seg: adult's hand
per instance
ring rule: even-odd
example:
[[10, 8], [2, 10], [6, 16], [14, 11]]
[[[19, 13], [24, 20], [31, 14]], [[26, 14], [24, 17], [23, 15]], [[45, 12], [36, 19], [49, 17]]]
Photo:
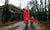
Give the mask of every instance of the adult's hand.
[[25, 18], [25, 17], [24, 16], [24, 18]]

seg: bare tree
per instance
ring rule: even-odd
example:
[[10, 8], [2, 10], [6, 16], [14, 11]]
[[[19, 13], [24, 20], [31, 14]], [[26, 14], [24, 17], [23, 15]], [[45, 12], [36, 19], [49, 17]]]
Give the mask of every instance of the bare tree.
[[45, 1], [45, 12], [46, 10], [46, 0]]

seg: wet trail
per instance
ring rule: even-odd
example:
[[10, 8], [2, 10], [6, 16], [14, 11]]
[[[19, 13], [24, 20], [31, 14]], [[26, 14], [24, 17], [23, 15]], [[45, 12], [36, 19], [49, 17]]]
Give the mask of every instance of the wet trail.
[[0, 27], [0, 30], [4, 30], [2, 29], [7, 30], [41, 30], [41, 28], [39, 28], [36, 22], [33, 23], [33, 27], [30, 27], [30, 24], [28, 24], [28, 28], [26, 28], [24, 23], [23, 22], [22, 20], [21, 22], [15, 23], [15, 24], [3, 27]]

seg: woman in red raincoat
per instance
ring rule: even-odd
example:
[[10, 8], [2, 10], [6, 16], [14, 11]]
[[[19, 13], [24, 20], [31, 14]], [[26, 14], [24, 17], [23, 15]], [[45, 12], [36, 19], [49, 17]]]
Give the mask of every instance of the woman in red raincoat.
[[24, 24], [27, 24], [27, 20], [29, 24], [29, 16], [30, 18], [29, 8], [27, 8], [24, 12], [23, 17], [24, 15]]

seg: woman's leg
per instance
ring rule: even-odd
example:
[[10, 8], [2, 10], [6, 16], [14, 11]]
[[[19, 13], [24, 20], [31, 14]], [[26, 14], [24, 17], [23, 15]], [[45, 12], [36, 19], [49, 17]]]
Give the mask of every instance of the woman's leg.
[[27, 19], [27, 24], [25, 24], [25, 27], [28, 28], [28, 21]]

